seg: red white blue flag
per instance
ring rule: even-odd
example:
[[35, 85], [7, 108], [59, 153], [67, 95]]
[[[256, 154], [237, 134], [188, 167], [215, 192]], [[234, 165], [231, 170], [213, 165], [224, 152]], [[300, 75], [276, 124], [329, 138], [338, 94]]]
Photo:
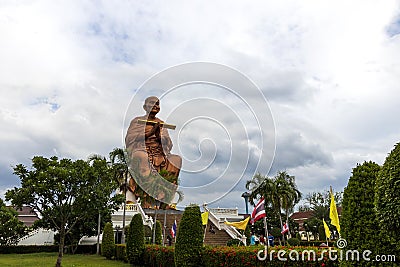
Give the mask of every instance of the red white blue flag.
[[265, 202], [264, 198], [261, 198], [259, 202], [256, 205], [252, 213], [251, 218], [251, 223], [253, 224], [260, 219], [266, 217], [265, 208]]
[[170, 232], [172, 237], [175, 238], [177, 230], [177, 224], [175, 219], [174, 223], [171, 228]]
[[289, 228], [287, 223], [286, 222], [283, 226], [283, 228], [281, 232], [281, 234], [285, 234], [285, 233], [289, 232]]

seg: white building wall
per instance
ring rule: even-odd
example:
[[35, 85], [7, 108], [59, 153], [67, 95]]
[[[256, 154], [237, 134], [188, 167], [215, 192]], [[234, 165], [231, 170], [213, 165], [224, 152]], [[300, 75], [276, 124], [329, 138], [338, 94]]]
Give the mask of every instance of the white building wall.
[[31, 232], [27, 235], [23, 237], [19, 240], [18, 245], [53, 245], [54, 243], [54, 238], [55, 232], [51, 230], [48, 230], [40, 228], [35, 230]]

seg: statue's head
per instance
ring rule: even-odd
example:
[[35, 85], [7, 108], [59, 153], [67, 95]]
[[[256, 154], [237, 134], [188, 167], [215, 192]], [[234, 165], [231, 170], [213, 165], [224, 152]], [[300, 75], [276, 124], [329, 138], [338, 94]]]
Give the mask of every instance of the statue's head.
[[154, 96], [151, 96], [147, 98], [146, 97], [143, 107], [147, 114], [153, 113], [156, 114], [160, 111], [160, 102], [158, 98]]

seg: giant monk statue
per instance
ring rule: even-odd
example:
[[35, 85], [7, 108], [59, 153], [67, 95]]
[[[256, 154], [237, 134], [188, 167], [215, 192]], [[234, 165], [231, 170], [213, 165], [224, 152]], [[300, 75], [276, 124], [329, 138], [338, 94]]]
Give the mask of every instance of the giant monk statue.
[[[160, 109], [160, 101], [156, 96], [152, 96], [145, 99], [143, 108], [147, 114], [134, 118], [131, 122], [125, 138], [125, 143], [130, 163], [131, 172], [135, 178], [136, 183], [145, 191], [156, 199], [167, 203], [170, 199], [165, 198], [166, 193], [168, 194], [172, 190], [176, 190], [177, 179], [181, 168], [182, 160], [180, 156], [171, 154], [171, 150], [173, 145], [168, 132], [167, 128], [175, 129], [175, 126], [167, 124], [156, 116]], [[159, 174], [169, 177], [169, 182], [175, 183], [175, 187], [170, 185], [161, 179]], [[131, 187], [134, 185], [131, 182]]]

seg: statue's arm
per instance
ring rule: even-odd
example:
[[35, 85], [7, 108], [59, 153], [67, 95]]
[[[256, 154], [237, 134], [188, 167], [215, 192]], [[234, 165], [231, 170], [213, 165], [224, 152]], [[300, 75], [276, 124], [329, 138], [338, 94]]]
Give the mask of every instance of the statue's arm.
[[173, 145], [167, 129], [166, 128], [162, 128], [161, 133], [161, 141], [164, 151], [168, 152], [168, 154], [171, 150]]
[[131, 121], [130, 125], [127, 131], [127, 134], [125, 139], [126, 145], [127, 147], [131, 145], [132, 143], [137, 142], [145, 141], [148, 138], [153, 135], [155, 135], [160, 139], [162, 139], [161, 128], [159, 124], [155, 124], [151, 127], [148, 125], [138, 124], [138, 120], [144, 118], [138, 117]]

